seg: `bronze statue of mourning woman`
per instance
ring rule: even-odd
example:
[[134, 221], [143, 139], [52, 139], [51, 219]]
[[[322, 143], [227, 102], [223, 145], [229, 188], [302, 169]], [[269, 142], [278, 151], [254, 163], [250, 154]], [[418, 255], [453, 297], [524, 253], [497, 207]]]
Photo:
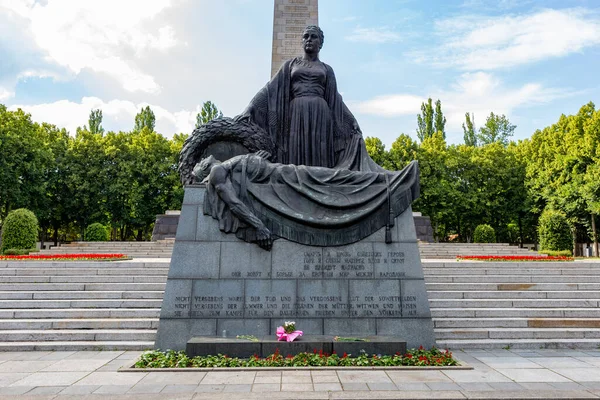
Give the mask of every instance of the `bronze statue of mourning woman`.
[[322, 246], [349, 244], [358, 241], [385, 226], [392, 227], [394, 218], [406, 210], [419, 194], [418, 164], [414, 162], [401, 171], [387, 171], [375, 163], [368, 155], [359, 125], [339, 94], [333, 69], [318, 58], [324, 42], [324, 34], [318, 26], [307, 26], [302, 35], [303, 56], [286, 61], [275, 76], [257, 93], [243, 112], [235, 117], [214, 120], [195, 130], [185, 143], [180, 156], [180, 170], [184, 184], [203, 182], [207, 184], [204, 213], [218, 219], [222, 231], [235, 234], [244, 241], [255, 242], [265, 249], [270, 248], [273, 239], [280, 237], [303, 244]]

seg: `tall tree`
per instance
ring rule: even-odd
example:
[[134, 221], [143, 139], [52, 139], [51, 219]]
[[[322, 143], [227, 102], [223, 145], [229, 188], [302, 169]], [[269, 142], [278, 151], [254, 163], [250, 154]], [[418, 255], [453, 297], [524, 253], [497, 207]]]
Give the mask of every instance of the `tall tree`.
[[89, 131], [94, 134], [98, 134], [102, 135], [104, 132], [104, 130], [102, 126], [102, 121], [103, 117], [102, 110], [98, 109], [92, 109], [89, 116]]
[[421, 114], [417, 115], [417, 134], [418, 138], [421, 143], [426, 139], [432, 136], [434, 132], [433, 128], [434, 124], [434, 111], [431, 98], [429, 98], [426, 104], [424, 101], [421, 106]]
[[441, 107], [441, 101], [438, 99], [435, 103], [434, 128], [436, 132], [442, 132], [442, 136], [445, 140], [446, 136], [445, 129], [446, 119], [443, 114]]
[[465, 145], [474, 147], [477, 146], [477, 135], [474, 122], [474, 115], [467, 112], [465, 115], [465, 123], [462, 124], [464, 135], [464, 141]]
[[216, 118], [221, 118], [223, 115], [221, 111], [219, 111], [215, 104], [210, 101], [206, 101], [203, 105], [201, 112], [197, 114], [196, 119], [196, 123], [195, 127], [197, 128]]
[[154, 131], [155, 127], [155, 116], [153, 112], [149, 106], [145, 106], [147, 107], [141, 109], [140, 113], [137, 114], [135, 118], [135, 124], [134, 131], [139, 132], [145, 127], [150, 131]]
[[497, 115], [492, 112], [487, 118], [485, 124], [481, 127], [477, 136], [477, 139], [480, 145], [483, 145], [498, 142], [505, 146], [508, 145], [509, 138], [513, 135], [516, 125], [511, 124], [507, 117], [504, 115]]
[[380, 166], [385, 167], [385, 163], [387, 159], [387, 153], [385, 149], [385, 146], [379, 138], [373, 137], [365, 137], [365, 145], [368, 153], [371, 158]]

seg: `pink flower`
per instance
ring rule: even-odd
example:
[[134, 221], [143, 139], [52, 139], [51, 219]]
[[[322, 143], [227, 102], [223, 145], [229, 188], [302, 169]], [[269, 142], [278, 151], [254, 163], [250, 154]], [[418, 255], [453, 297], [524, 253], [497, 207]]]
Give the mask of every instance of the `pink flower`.
[[287, 342], [291, 342], [295, 340], [298, 336], [299, 337], [303, 335], [303, 331], [297, 330], [291, 333], [286, 333], [284, 328], [283, 326], [279, 326], [276, 331], [276, 334], [279, 342], [280, 341], [286, 340]]

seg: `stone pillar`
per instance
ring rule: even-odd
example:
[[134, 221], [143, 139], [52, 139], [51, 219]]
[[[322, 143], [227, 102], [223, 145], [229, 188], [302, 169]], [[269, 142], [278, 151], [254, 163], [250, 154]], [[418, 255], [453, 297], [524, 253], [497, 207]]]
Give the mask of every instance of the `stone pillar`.
[[276, 73], [284, 61], [302, 54], [301, 39], [303, 29], [308, 25], [318, 25], [318, 0], [274, 0], [273, 39], [271, 77]]

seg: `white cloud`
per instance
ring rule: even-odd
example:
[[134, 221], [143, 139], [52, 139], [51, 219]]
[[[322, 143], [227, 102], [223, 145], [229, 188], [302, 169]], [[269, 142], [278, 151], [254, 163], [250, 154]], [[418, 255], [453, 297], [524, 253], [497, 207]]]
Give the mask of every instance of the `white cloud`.
[[386, 117], [394, 117], [419, 114], [421, 104], [429, 97], [435, 100], [440, 99], [442, 103], [442, 109], [447, 119], [447, 131], [460, 131], [466, 112], [475, 113], [476, 124], [483, 124], [487, 116], [492, 112], [509, 116], [516, 109], [521, 107], [547, 103], [556, 99], [573, 95], [572, 91], [561, 89], [546, 88], [536, 83], [529, 83], [517, 88], [504, 88], [501, 81], [491, 74], [483, 72], [463, 73], [449, 90], [438, 90], [431, 93], [424, 93], [420, 95], [408, 94], [397, 94], [382, 96], [356, 104], [355, 108], [360, 113]]
[[443, 41], [437, 50], [416, 55], [420, 61], [440, 66], [455, 66], [465, 70], [491, 70], [531, 63], [547, 59], [561, 57], [573, 53], [580, 52], [587, 47], [600, 45], [600, 20], [597, 15], [583, 9], [571, 9], [559, 10], [547, 9], [531, 14], [494, 17], [474, 16], [465, 16], [442, 20], [436, 23], [436, 31]]
[[402, 40], [400, 34], [394, 31], [388, 27], [382, 27], [378, 28], [356, 28], [351, 35], [346, 36], [346, 40], [357, 42], [376, 43], [397, 42]]
[[156, 130], [167, 137], [171, 137], [176, 132], [191, 133], [195, 125], [196, 115], [200, 110], [200, 106], [196, 106], [195, 110], [170, 111], [160, 106], [144, 103], [136, 104], [130, 101], [117, 99], [106, 102], [96, 97], [83, 97], [79, 103], [66, 100], [62, 100], [50, 103], [31, 105], [11, 105], [8, 110], [20, 108], [31, 114], [34, 121], [51, 123], [61, 128], [66, 128], [71, 134], [75, 133], [77, 127], [87, 125], [89, 114], [92, 109], [101, 109], [103, 113], [103, 126], [106, 131], [127, 131], [133, 129], [135, 116], [144, 107], [149, 105], [156, 117]]
[[14, 92], [8, 90], [0, 86], [0, 101], [4, 101], [13, 97], [14, 96]]
[[46, 61], [60, 65], [72, 73], [78, 74], [84, 69], [107, 75], [116, 80], [128, 91], [139, 91], [149, 93], [156, 93], [161, 89], [154, 77], [144, 72], [143, 65], [139, 65], [138, 58], [150, 52], [165, 51], [177, 44], [173, 28], [167, 25], [162, 25], [155, 18], [172, 4], [170, 0], [113, 0], [93, 1], [71, 0], [48, 0], [45, 4], [37, 3], [31, 0], [0, 0], [0, 9], [11, 11], [27, 21], [27, 32], [45, 55]]

